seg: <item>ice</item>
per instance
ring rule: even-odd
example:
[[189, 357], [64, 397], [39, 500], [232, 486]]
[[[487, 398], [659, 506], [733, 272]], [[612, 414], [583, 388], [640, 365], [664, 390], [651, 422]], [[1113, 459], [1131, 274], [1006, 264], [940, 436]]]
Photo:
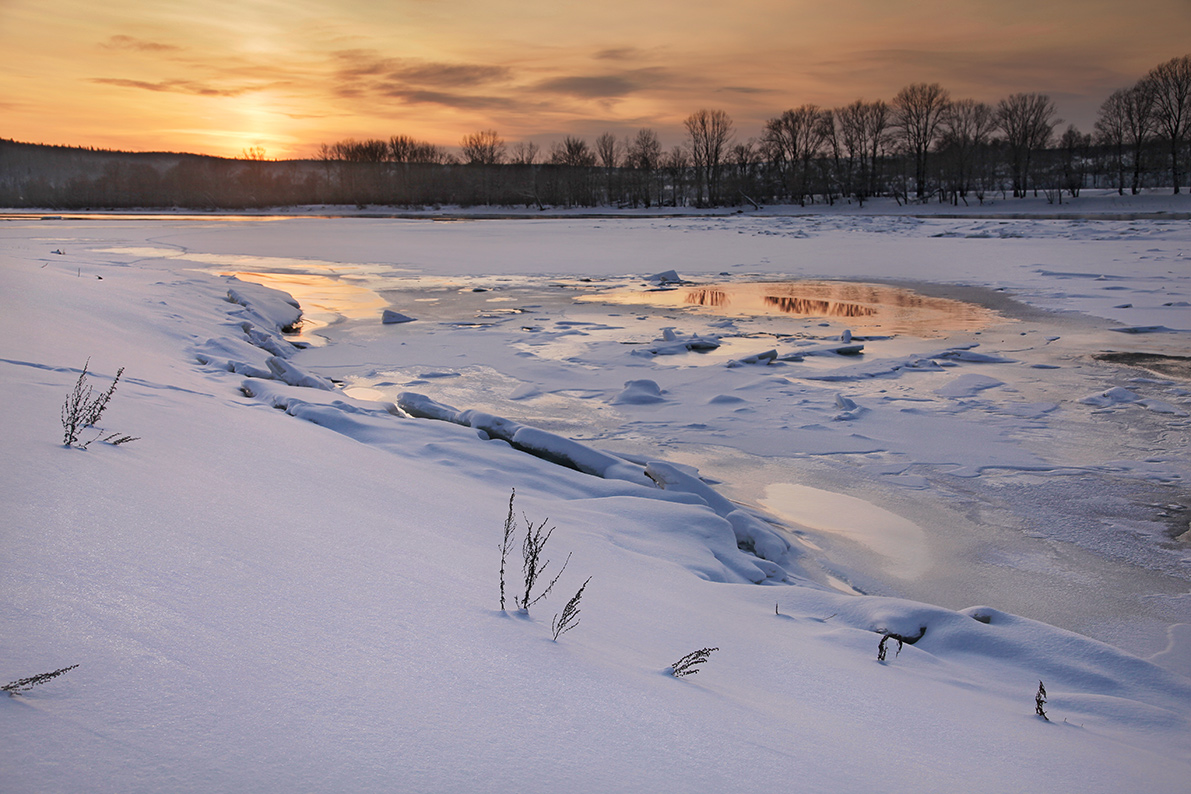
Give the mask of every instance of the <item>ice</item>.
[[660, 403], [665, 401], [664, 392], [655, 381], [647, 379], [638, 379], [625, 382], [624, 389], [611, 400], [612, 404], [644, 405]]
[[942, 387], [935, 389], [935, 394], [949, 398], [971, 398], [983, 391], [1005, 385], [1003, 381], [980, 374], [963, 374]]
[[403, 411], [413, 417], [424, 418], [457, 423], [457, 418], [460, 413], [458, 409], [439, 403], [422, 394], [411, 392], [403, 392], [397, 395], [397, 405]]
[[287, 294], [270, 288], [233, 279], [227, 280], [236, 282], [236, 286], [229, 288], [227, 292], [227, 300], [244, 307], [237, 315], [252, 319], [255, 323], [279, 330], [296, 325], [302, 317], [302, 311], [297, 301]]
[[382, 311], [381, 324], [401, 324], [415, 321], [415, 318], [409, 316], [393, 310], [387, 309]]
[[717, 349], [720, 345], [719, 338], [711, 335], [703, 336], [696, 334], [682, 336], [676, 333], [673, 328], [664, 328], [661, 343], [632, 350], [633, 354], [645, 356], [654, 355], [664, 356], [673, 355], [689, 352], [705, 352]]
[[1119, 333], [1128, 334], [1148, 334], [1171, 333], [1176, 330], [1159, 325], [1149, 325], [1147, 326], [1128, 326], [1112, 328], [1111, 330]]
[[738, 366], [742, 364], [768, 364], [778, 359], [778, 355], [776, 349], [771, 349], [762, 352], [741, 357], [728, 362], [727, 366], [731, 367]]
[[1013, 363], [1014, 359], [988, 354], [979, 353], [968, 349], [955, 349], [953, 350], [944, 351], [937, 356], [941, 358], [973, 363]]
[[1090, 395], [1082, 398], [1078, 401], [1083, 404], [1099, 407], [1110, 407], [1126, 403], [1137, 403], [1140, 398], [1136, 393], [1122, 387], [1113, 387], [1098, 394]]
[[293, 363], [277, 356], [273, 356], [266, 360], [266, 365], [276, 378], [290, 385], [320, 389], [331, 390], [335, 388], [334, 384], [322, 377], [307, 371]]
[[1163, 414], [1167, 414], [1175, 416], [1187, 416], [1188, 413], [1168, 402], [1154, 399], [1143, 399], [1136, 401], [1141, 405], [1153, 412]]

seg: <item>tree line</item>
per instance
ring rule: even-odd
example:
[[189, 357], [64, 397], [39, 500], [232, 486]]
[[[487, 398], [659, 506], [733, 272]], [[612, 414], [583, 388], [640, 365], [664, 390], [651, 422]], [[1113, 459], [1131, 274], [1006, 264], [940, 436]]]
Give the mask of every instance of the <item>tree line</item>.
[[1044, 194], [1053, 203], [1087, 188], [1114, 188], [1122, 194], [1160, 185], [1179, 193], [1187, 178], [1191, 138], [1191, 54], [1157, 65], [1133, 86], [1115, 91], [1101, 105], [1093, 132], [1084, 133], [1071, 124], [1062, 132], [1054, 103], [1043, 93], [1016, 93], [993, 104], [955, 97], [938, 83], [909, 84], [888, 101], [862, 99], [835, 109], [805, 104], [766, 120], [758, 137], [739, 139], [732, 119], [722, 110], [700, 109], [684, 120], [684, 141], [666, 149], [654, 129], [644, 128], [624, 138], [605, 132], [592, 143], [571, 134], [545, 148], [528, 141], [507, 144], [495, 130], [481, 130], [462, 137], [457, 151], [406, 135], [322, 144], [312, 160], [268, 161], [262, 148], [247, 149], [239, 159], [163, 154], [145, 155], [0, 142], [0, 205], [15, 206], [84, 207], [172, 206], [233, 208], [305, 204], [373, 204], [399, 206], [478, 205], [665, 207], [860, 202], [882, 195], [904, 202], [982, 203], [988, 198]]

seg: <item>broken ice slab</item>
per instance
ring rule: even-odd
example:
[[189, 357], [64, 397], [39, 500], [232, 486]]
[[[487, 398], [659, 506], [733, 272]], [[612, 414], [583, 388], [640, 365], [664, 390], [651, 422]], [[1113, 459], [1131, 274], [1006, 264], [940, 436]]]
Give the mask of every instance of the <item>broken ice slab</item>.
[[382, 313], [381, 320], [382, 324], [396, 324], [412, 322], [416, 319], [407, 315], [386, 308]]

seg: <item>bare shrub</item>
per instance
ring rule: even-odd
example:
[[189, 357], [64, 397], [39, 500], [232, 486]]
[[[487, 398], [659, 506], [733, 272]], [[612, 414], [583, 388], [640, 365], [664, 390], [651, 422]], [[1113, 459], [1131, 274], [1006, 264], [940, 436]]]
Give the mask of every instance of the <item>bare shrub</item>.
[[[100, 436], [79, 444], [80, 433], [85, 429], [96, 425], [110, 402], [124, 370], [122, 366], [117, 372], [110, 386], [103, 392], [93, 397], [94, 389], [87, 381], [89, 358], [60, 411], [62, 425], [64, 430], [63, 445], [69, 447], [74, 446], [85, 449]], [[103, 439], [104, 442], [116, 445], [138, 439], [118, 434], [113, 434]]]
[[718, 646], [694, 651], [684, 656], [673, 664], [670, 668], [671, 673], [674, 677], [679, 678], [689, 675], [693, 675], [699, 673], [699, 666], [705, 664], [711, 653], [718, 650]]
[[[535, 592], [551, 561], [543, 557], [545, 548], [554, 530], [553, 526], [546, 530], [548, 519], [536, 525], [525, 515], [526, 532], [522, 545], [522, 567], [523, 589], [521, 595], [513, 594], [514, 606], [527, 613], [530, 607], [544, 599], [550, 592], [565, 570], [570, 559], [569, 553], [560, 569], [540, 592]], [[516, 533], [516, 522], [513, 505], [515, 497], [515, 488], [510, 495], [508, 510], [504, 524], [501, 546], [500, 579], [500, 604], [503, 612], [506, 604], [506, 589], [505, 574], [508, 556], [514, 545]]]
[[579, 615], [579, 605], [583, 592], [592, 577], [588, 578], [566, 605], [560, 614], [555, 616], [551, 625], [554, 642], [563, 634], [575, 627], [580, 622]]
[[80, 666], [76, 664], [68, 667], [59, 669], [52, 672], [39, 674], [26, 678], [19, 679], [1, 687], [0, 690], [8, 693], [10, 697], [21, 692], [27, 691], [37, 685], [45, 683]]
[[542, 560], [545, 547], [555, 528], [545, 529], [548, 519], [536, 526], [526, 517], [527, 528], [522, 547], [524, 591], [520, 599], [515, 599], [520, 609], [528, 612], [529, 608], [546, 597], [564, 572], [571, 557], [570, 553], [559, 570], [541, 592], [535, 596], [534, 588], [550, 564], [550, 560]]
[[506, 608], [505, 573], [508, 554], [512, 550], [516, 526], [513, 505], [515, 497], [515, 489], [513, 489], [510, 497], [507, 515], [505, 520], [501, 548], [500, 575], [500, 607], [503, 612]]

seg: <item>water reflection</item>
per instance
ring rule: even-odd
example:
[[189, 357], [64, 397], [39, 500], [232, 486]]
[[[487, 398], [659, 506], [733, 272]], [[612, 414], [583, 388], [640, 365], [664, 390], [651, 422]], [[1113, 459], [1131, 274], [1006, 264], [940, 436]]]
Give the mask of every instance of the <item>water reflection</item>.
[[981, 306], [952, 299], [925, 296], [908, 289], [878, 284], [823, 281], [784, 281], [702, 285], [668, 290], [616, 290], [578, 297], [580, 301], [690, 309], [725, 316], [784, 316], [802, 318], [846, 319], [854, 330], [861, 332], [903, 333], [923, 337], [938, 337], [954, 331], [977, 330], [1000, 320], [996, 313]]
[[798, 297], [774, 296], [765, 295], [762, 299], [769, 305], [774, 306], [784, 313], [805, 316], [851, 317], [863, 317], [875, 315], [878, 311], [874, 308], [852, 303], [838, 302]]
[[703, 306], [723, 307], [729, 305], [731, 301], [726, 291], [718, 288], [701, 288], [688, 290], [685, 303]]

